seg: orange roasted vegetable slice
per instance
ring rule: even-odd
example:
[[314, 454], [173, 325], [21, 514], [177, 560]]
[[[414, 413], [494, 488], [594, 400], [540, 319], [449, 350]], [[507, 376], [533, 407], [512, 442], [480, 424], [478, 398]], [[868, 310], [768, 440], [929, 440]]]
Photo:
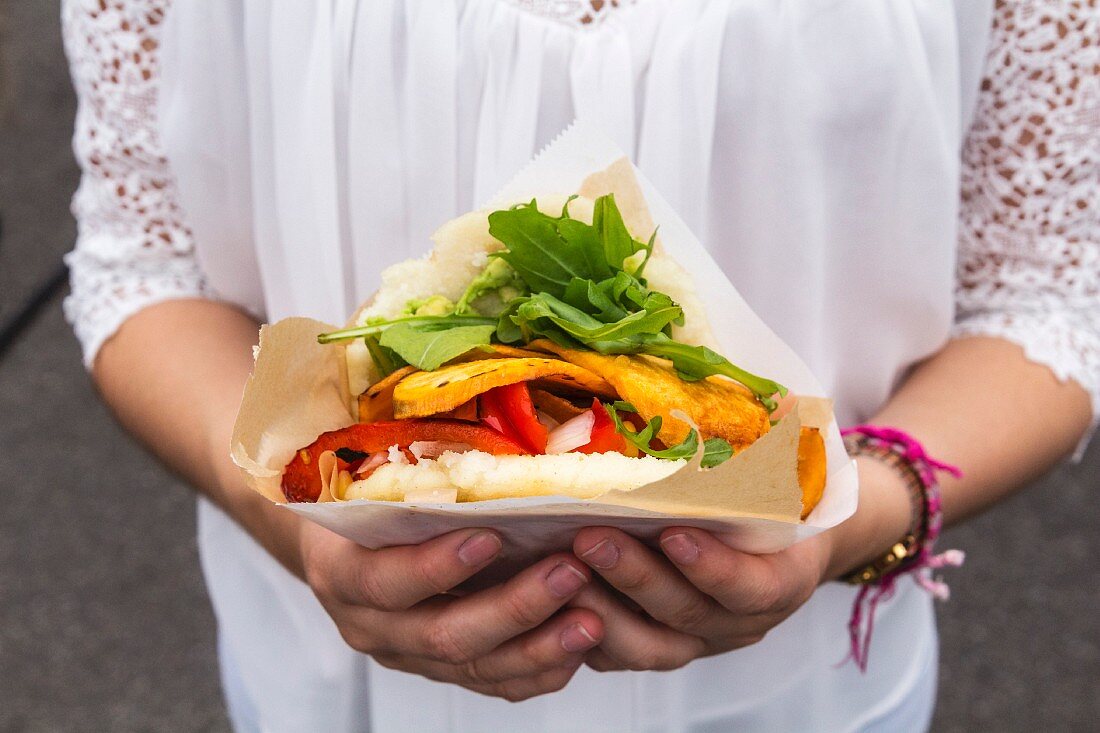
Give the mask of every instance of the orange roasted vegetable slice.
[[606, 399], [614, 399], [617, 393], [610, 384], [586, 369], [556, 358], [496, 358], [449, 365], [430, 372], [416, 372], [402, 379], [395, 387], [393, 393], [394, 417], [400, 419], [427, 416], [454, 409], [470, 399], [495, 387], [551, 376]]
[[358, 414], [359, 422], [366, 423], [393, 419], [393, 395], [394, 387], [405, 377], [418, 370], [412, 366], [405, 366], [395, 371], [370, 387], [358, 397]]
[[696, 381], [686, 381], [680, 378], [667, 360], [641, 355], [606, 355], [596, 352], [567, 349], [540, 339], [533, 345], [552, 351], [562, 358], [600, 376], [613, 386], [623, 400], [629, 402], [646, 421], [658, 416], [662, 417], [662, 426], [658, 436], [666, 445], [678, 445], [689, 435], [689, 424], [670, 416], [673, 409], [683, 410], [698, 425], [704, 439], [719, 437], [726, 440], [739, 452], [770, 430], [769, 414], [762, 404], [743, 386], [727, 378], [715, 376]]
[[801, 518], [805, 519], [819, 502], [823, 494], [827, 475], [826, 454], [824, 440], [819, 430], [815, 428], [803, 426], [801, 429], [798, 450], [797, 471], [799, 483], [802, 490], [802, 509]]

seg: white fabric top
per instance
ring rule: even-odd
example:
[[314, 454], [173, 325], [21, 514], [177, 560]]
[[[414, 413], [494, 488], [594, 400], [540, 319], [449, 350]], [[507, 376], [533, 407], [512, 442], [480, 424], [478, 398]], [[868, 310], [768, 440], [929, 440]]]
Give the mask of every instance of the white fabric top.
[[[710, 249], [745, 298], [812, 367], [836, 399], [842, 422], [867, 417], [886, 399], [902, 371], [955, 335], [986, 334], [1010, 338], [1062, 378], [1074, 378], [1100, 403], [1100, 154], [1097, 2], [973, 2], [948, 3], [809, 0], [777, 6], [765, 0], [586, 2], [579, 0], [320, 0], [307, 4], [181, 2], [102, 3], [65, 2], [65, 37], [80, 102], [74, 148], [85, 172], [73, 205], [80, 227], [66, 309], [90, 361], [123, 320], [150, 303], [177, 297], [223, 297], [270, 319], [297, 313], [339, 322], [376, 287], [383, 266], [422, 252], [435, 225], [484, 201], [575, 115], [600, 123], [634, 159]], [[375, 667], [346, 648], [311, 595], [215, 508], [201, 505], [200, 544], [221, 632], [223, 667], [234, 720], [245, 729], [405, 729], [674, 730], [918, 730], [929, 713], [936, 639], [929, 603], [907, 585], [881, 613], [868, 676], [832, 666], [844, 655], [849, 589], [828, 586], [759, 645], [662, 674], [580, 674], [564, 692], [513, 706]]]
[[[1100, 319], [1093, 317], [1100, 300], [1100, 142], [1100, 80], [1097, 76], [1097, 5], [1095, 0], [1061, 2], [999, 2], [977, 107], [962, 154], [955, 333], [1003, 336], [1023, 346], [1031, 358], [1048, 366], [1062, 379], [1073, 378], [1088, 389], [1096, 406], [1100, 402]], [[68, 259], [74, 283], [65, 307], [90, 366], [99, 348], [128, 316], [150, 303], [173, 298], [210, 296], [211, 292], [195, 259], [193, 235], [180, 211], [177, 189], [156, 130], [160, 33], [170, 0], [130, 0], [103, 8], [94, 0], [63, 2], [64, 37], [79, 103], [73, 147], [84, 174], [72, 207], [80, 227], [76, 248]], [[579, 27], [606, 20], [623, 2], [592, 3], [581, 0], [514, 0], [517, 5]]]

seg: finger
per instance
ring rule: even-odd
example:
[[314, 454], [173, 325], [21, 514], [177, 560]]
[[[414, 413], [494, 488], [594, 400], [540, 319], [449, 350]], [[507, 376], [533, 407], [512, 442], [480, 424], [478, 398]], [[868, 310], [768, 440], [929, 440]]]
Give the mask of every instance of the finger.
[[504, 644], [484, 657], [464, 664], [455, 664], [413, 656], [389, 654], [377, 654], [373, 657], [383, 666], [421, 675], [437, 681], [456, 683], [493, 694], [489, 689], [505, 682], [527, 678], [539, 678], [545, 674], [564, 670], [575, 671], [583, 661], [585, 653], [593, 649], [602, 637], [603, 623], [594, 612], [584, 609], [570, 609], [542, 626]]
[[542, 671], [525, 678], [521, 677], [494, 683], [472, 681], [462, 666], [423, 658], [398, 655], [372, 655], [376, 662], [387, 668], [417, 675], [434, 681], [459, 685], [482, 694], [518, 701], [541, 694], [557, 691], [564, 687], [582, 663], [580, 657], [563, 666]]
[[680, 632], [645, 618], [629, 610], [605, 588], [593, 582], [570, 602], [570, 606], [590, 609], [600, 616], [604, 624], [604, 634], [599, 648], [618, 668], [634, 670], [669, 670], [681, 667], [693, 659], [711, 653], [707, 643], [701, 638]]
[[574, 552], [616, 589], [634, 601], [652, 618], [674, 629], [703, 637], [711, 637], [723, 632], [729, 621], [729, 612], [707, 595], [694, 586], [680, 571], [665, 558], [627, 534], [611, 528], [591, 527], [580, 530], [574, 541]]
[[446, 534], [421, 544], [369, 550], [341, 538], [323, 550], [325, 577], [318, 579], [343, 603], [388, 611], [406, 610], [424, 599], [448, 591], [490, 563], [500, 552], [502, 545], [500, 537], [490, 530], [468, 529]]
[[585, 664], [592, 669], [599, 672], [618, 671], [625, 670], [625, 667], [620, 664], [612, 658], [600, 648], [598, 647], [588, 652], [585, 657]]
[[571, 666], [547, 671], [532, 677], [519, 678], [505, 682], [486, 686], [471, 686], [470, 689], [489, 695], [500, 697], [511, 702], [520, 702], [541, 695], [556, 692], [566, 687], [580, 665], [579, 658]]
[[567, 667], [576, 668], [584, 658], [585, 653], [594, 648], [604, 636], [604, 625], [599, 616], [590, 610], [577, 608], [567, 610], [540, 626], [503, 644], [488, 654], [466, 664], [466, 673], [471, 681], [490, 684], [540, 674], [547, 671]]
[[807, 544], [796, 545], [786, 551], [769, 555], [754, 555], [732, 549], [707, 532], [689, 528], [670, 528], [661, 535], [660, 548], [679, 571], [701, 591], [717, 600], [723, 607], [739, 615], [770, 614], [796, 605], [812, 592], [820, 572]]
[[411, 652], [439, 660], [457, 664], [471, 661], [485, 655], [505, 642], [543, 623], [590, 581], [590, 574], [586, 567], [570, 554], [559, 554], [543, 560], [500, 585], [453, 600], [437, 611], [433, 608], [415, 617], [418, 628], [407, 637], [414, 644]]

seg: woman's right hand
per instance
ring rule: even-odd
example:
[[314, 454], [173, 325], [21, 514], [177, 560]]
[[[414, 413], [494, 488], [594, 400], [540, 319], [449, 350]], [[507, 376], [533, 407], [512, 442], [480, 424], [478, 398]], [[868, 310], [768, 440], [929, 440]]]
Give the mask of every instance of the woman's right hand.
[[350, 647], [370, 655], [382, 665], [439, 681], [457, 684], [480, 693], [517, 701], [562, 689], [582, 663], [586, 652], [598, 645], [605, 631], [600, 616], [586, 608], [561, 608], [588, 584], [592, 575], [585, 565], [568, 552], [550, 556], [497, 586], [459, 597], [444, 594], [491, 563], [503, 547], [499, 535], [487, 529], [458, 530], [418, 545], [369, 550], [310, 522], [301, 522], [301, 557], [306, 579]]

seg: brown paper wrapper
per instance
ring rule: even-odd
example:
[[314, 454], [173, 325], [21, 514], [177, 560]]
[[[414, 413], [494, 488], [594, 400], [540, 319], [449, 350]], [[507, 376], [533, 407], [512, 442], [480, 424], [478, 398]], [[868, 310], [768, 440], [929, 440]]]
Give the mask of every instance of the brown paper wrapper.
[[[505, 554], [490, 575], [499, 577], [550, 552], [568, 549], [578, 528], [593, 525], [615, 526], [651, 542], [668, 526], [692, 526], [716, 532], [734, 547], [753, 552], [773, 552], [839, 523], [854, 511], [857, 483], [854, 465], [845, 454], [828, 399], [804, 395], [774, 428], [752, 445], [715, 469], [700, 470], [697, 457], [671, 476], [630, 491], [611, 491], [590, 501], [548, 496], [456, 504], [415, 504], [354, 500], [285, 505], [290, 509], [369, 548], [417, 543], [451, 530], [467, 527], [493, 527], [505, 536]], [[574, 191], [591, 198], [613, 191], [627, 226], [638, 237], [647, 236], [660, 220], [662, 258], [655, 257], [651, 283], [684, 305], [691, 331], [678, 337], [715, 346], [749, 369], [776, 377], [803, 395], [820, 394], [820, 387], [801, 361], [752, 312], [677, 216], [612, 145], [593, 132], [576, 125], [514, 180], [503, 201], [516, 201]], [[336, 327], [306, 318], [290, 318], [262, 328], [254, 373], [248, 382], [233, 435], [232, 456], [252, 488], [275, 502], [285, 503], [280, 488], [281, 471], [297, 450], [312, 443], [319, 434], [355, 423], [343, 346], [319, 345], [315, 336]], [[797, 447], [802, 424], [820, 428], [826, 440], [829, 474], [822, 502], [804, 523], [801, 519], [801, 493], [797, 473]], [[686, 288], [676, 276], [659, 283], [663, 273], [678, 271], [677, 259], [695, 275], [706, 274], [698, 290]], [[720, 316], [717, 340], [712, 336], [703, 313]], [[735, 330], [744, 340], [730, 349], [721, 337]], [[605, 161], [600, 168], [591, 167], [592, 159]]]

